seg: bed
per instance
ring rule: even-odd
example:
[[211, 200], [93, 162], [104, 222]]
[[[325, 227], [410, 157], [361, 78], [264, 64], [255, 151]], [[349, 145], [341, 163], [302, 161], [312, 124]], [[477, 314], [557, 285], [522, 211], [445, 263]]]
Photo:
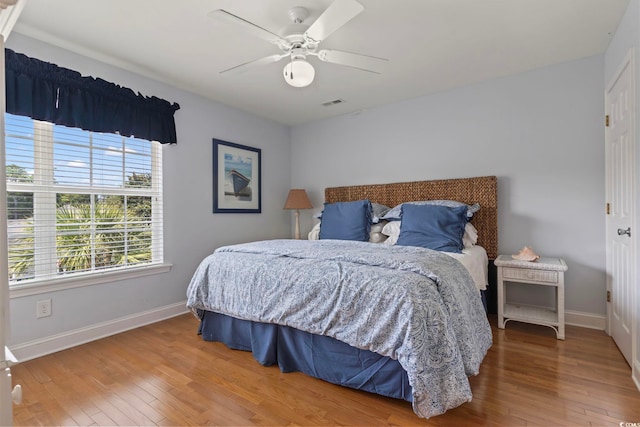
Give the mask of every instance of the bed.
[[[473, 398], [467, 376], [478, 374], [481, 362], [491, 344], [491, 331], [481, 299], [480, 287], [465, 266], [455, 258], [442, 252], [417, 247], [325, 239], [316, 241], [274, 240], [221, 247], [203, 260], [193, 276], [187, 292], [187, 305], [201, 320], [199, 332], [204, 340], [222, 342], [232, 349], [251, 351], [258, 362], [264, 365], [277, 364], [283, 372], [298, 371], [337, 384], [409, 401], [418, 417], [430, 418], [469, 401]], [[454, 200], [471, 205], [477, 203], [481, 206], [471, 219], [478, 235], [476, 245], [492, 260], [497, 256], [497, 179], [485, 177], [326, 188], [325, 202], [331, 205], [366, 200], [388, 206], [419, 200]]]

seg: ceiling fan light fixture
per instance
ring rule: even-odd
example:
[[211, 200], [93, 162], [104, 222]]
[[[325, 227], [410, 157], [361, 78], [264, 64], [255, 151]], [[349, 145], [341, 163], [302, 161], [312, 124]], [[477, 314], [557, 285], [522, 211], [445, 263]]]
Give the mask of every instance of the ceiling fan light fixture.
[[285, 81], [290, 85], [294, 87], [305, 87], [313, 82], [315, 75], [315, 70], [313, 66], [303, 58], [296, 58], [285, 65], [283, 72]]

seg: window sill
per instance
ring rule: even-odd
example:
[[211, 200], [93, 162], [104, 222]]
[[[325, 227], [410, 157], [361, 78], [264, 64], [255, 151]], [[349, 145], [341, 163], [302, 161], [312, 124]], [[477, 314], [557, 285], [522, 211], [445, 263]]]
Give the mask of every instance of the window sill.
[[164, 263], [149, 266], [100, 272], [95, 272], [69, 277], [65, 277], [42, 280], [35, 280], [25, 284], [18, 284], [10, 285], [9, 290], [10, 298], [16, 298], [45, 293], [70, 289], [135, 278], [151, 275], [165, 273], [171, 270], [172, 264]]

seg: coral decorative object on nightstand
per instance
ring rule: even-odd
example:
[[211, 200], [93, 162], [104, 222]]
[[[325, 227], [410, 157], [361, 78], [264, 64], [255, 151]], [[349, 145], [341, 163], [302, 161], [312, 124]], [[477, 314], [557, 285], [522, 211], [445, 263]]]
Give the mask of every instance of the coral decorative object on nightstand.
[[[564, 273], [568, 267], [564, 260], [559, 258], [540, 258], [533, 262], [517, 260], [509, 255], [500, 255], [494, 262], [497, 267], [498, 320], [498, 327], [503, 330], [507, 321], [512, 320], [552, 327], [556, 332], [558, 339], [565, 339], [564, 302]], [[519, 304], [507, 303], [505, 296], [505, 282], [513, 282], [556, 287], [556, 310]]]

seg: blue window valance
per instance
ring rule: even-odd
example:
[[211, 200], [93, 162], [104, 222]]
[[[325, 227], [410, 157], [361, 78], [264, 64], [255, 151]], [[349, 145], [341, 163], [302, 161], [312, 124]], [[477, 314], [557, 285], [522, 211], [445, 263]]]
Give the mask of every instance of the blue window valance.
[[96, 132], [112, 133], [165, 143], [177, 143], [174, 114], [181, 106], [156, 97], [146, 97], [132, 90], [98, 78], [83, 76], [78, 72], [20, 54], [5, 48], [6, 102], [6, 111], [12, 114], [28, 116], [34, 119]]

